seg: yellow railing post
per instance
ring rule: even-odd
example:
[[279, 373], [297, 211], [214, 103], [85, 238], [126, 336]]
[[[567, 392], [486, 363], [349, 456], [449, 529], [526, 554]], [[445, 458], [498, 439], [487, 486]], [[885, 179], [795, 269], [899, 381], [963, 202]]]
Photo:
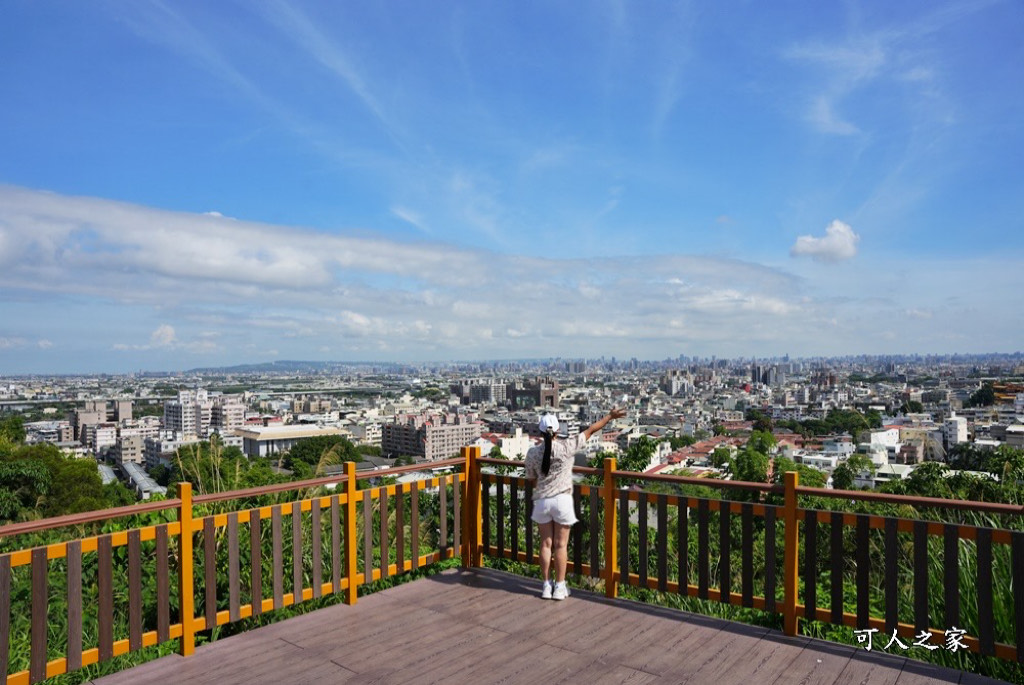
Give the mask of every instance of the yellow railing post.
[[472, 485], [470, 491], [469, 498], [472, 503], [471, 538], [471, 567], [481, 567], [483, 554], [482, 543], [483, 536], [482, 529], [482, 517], [488, 514], [481, 509], [481, 480], [479, 459], [481, 455], [481, 447], [472, 445], [469, 449], [469, 462], [472, 475]]
[[179, 645], [179, 653], [186, 658], [195, 652], [194, 600], [193, 531], [192, 486], [186, 482], [179, 482], [177, 488], [178, 499], [182, 500], [178, 510], [178, 518], [180, 525], [179, 550], [180, 554], [179, 573], [180, 613], [182, 628], [182, 634]]
[[797, 471], [787, 471], [784, 477], [785, 490], [783, 515], [785, 523], [784, 572], [784, 603], [783, 610], [785, 635], [796, 636], [798, 627], [797, 604], [798, 597], [799, 557], [798, 503], [796, 489], [799, 484], [799, 476]]
[[357, 603], [357, 575], [358, 571], [357, 546], [358, 537], [356, 515], [357, 507], [356, 463], [348, 460], [345, 464], [346, 479], [345, 486], [346, 497], [345, 510], [345, 554], [344, 561], [348, 583], [343, 602], [351, 605]]
[[604, 571], [606, 596], [610, 598], [617, 597], [616, 569], [618, 565], [617, 552], [618, 543], [617, 538], [617, 518], [615, 496], [615, 480], [612, 473], [616, 468], [616, 458], [610, 457], [604, 459], [604, 470], [602, 487], [604, 503], [604, 526], [605, 566]]
[[467, 568], [472, 566], [472, 524], [473, 518], [472, 501], [473, 461], [471, 447], [462, 447], [461, 456], [465, 461], [461, 518], [462, 516], [462, 536], [461, 545], [462, 567]]

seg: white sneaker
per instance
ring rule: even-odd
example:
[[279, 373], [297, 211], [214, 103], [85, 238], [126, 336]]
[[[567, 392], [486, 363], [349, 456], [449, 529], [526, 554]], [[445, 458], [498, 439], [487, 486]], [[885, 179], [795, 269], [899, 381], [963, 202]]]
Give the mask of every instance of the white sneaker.
[[542, 591], [541, 599], [550, 599], [553, 597], [552, 590], [552, 585], [549, 580], [545, 580], [543, 584]]
[[570, 591], [565, 582], [560, 583], [556, 583], [553, 591], [551, 597], [554, 600], [563, 600], [570, 596]]

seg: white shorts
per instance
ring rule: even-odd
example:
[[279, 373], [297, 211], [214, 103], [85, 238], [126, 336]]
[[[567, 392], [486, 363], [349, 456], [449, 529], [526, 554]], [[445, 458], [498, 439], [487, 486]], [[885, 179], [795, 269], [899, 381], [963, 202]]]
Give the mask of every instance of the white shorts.
[[539, 524], [544, 524], [554, 521], [562, 525], [571, 526], [579, 520], [575, 517], [573, 497], [571, 493], [563, 493], [552, 497], [535, 499], [533, 503], [532, 519]]

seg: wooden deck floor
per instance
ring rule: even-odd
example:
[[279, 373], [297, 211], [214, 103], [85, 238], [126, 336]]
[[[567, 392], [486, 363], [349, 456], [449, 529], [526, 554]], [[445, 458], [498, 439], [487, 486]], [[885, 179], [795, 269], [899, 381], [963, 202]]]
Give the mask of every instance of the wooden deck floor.
[[563, 603], [539, 599], [536, 581], [489, 570], [448, 572], [360, 598], [355, 606], [335, 606], [200, 647], [192, 657], [171, 656], [94, 681], [95, 685], [163, 683], [276, 684], [307, 683], [620, 683], [809, 684], [856, 683], [912, 685], [926, 683], [994, 684], [998, 681], [890, 655], [803, 638], [788, 638], [775, 631], [579, 592]]

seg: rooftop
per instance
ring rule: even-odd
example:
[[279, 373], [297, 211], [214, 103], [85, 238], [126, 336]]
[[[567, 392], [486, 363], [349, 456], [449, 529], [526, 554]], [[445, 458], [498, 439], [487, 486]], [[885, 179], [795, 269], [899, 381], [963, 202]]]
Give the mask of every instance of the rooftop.
[[788, 637], [767, 628], [739, 624], [580, 591], [563, 603], [540, 600], [536, 581], [488, 569], [448, 571], [360, 598], [356, 604], [330, 607], [199, 647], [192, 657], [170, 656], [93, 681], [94, 685], [216, 682], [220, 685], [271, 683], [520, 683], [758, 683], [884, 683], [906, 685], [929, 683], [998, 683], [990, 678], [935, 666], [898, 656], [800, 637]]

